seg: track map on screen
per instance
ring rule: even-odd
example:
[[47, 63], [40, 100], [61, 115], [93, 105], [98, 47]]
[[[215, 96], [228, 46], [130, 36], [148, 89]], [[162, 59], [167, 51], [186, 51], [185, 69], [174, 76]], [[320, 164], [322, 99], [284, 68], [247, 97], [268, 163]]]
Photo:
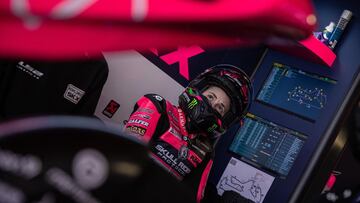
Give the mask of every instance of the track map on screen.
[[332, 79], [293, 68], [289, 66], [277, 63], [274, 63], [271, 71], [257, 97], [257, 100], [264, 103], [294, 114], [311, 121], [315, 121], [323, 110], [325, 109], [328, 101], [328, 92], [338, 82]]

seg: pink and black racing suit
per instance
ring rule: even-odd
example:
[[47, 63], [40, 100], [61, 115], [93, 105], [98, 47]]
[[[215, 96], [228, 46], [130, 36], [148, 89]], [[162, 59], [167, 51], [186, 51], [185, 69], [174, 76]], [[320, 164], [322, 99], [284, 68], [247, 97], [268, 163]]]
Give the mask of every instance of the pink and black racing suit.
[[180, 108], [173, 105], [160, 96], [155, 94], [147, 94], [139, 99], [135, 105], [134, 110], [125, 126], [127, 130], [141, 136], [143, 141], [149, 144], [152, 158], [160, 165], [177, 178], [187, 183], [197, 191], [196, 195], [197, 203], [202, 199], [208, 176], [212, 164], [212, 160], [210, 154], [212, 150], [212, 146], [204, 137], [188, 133], [185, 127], [186, 119], [184, 113]]

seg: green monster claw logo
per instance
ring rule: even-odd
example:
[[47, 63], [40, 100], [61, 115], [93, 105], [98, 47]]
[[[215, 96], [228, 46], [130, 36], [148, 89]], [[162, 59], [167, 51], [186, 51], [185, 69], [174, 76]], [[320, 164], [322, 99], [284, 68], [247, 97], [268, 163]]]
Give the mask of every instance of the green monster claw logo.
[[214, 124], [206, 130], [209, 132], [211, 132], [215, 130], [218, 126], [218, 125], [214, 123]]
[[193, 109], [198, 103], [198, 102], [194, 97], [191, 102], [188, 104], [188, 108], [191, 109]]

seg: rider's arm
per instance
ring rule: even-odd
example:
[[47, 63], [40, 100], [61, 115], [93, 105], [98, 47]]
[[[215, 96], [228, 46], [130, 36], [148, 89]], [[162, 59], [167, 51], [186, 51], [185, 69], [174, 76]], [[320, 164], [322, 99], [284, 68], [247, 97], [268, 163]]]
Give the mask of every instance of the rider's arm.
[[135, 105], [133, 112], [130, 116], [125, 126], [127, 131], [138, 136], [147, 143], [155, 136], [160, 136], [166, 129], [167, 123], [165, 120], [167, 119], [166, 110], [166, 102], [161, 96], [154, 94], [147, 94], [139, 99]]

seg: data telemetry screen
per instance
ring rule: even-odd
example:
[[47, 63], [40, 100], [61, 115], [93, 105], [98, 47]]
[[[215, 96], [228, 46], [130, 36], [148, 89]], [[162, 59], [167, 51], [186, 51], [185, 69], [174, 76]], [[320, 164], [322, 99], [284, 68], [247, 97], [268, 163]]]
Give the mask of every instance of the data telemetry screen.
[[338, 81], [325, 77], [310, 73], [281, 64], [275, 62], [269, 75], [257, 97], [258, 101], [271, 105], [286, 111], [291, 112], [299, 116], [308, 120], [315, 121], [326, 106], [329, 92]]
[[248, 113], [244, 119], [244, 123], [237, 133], [230, 147], [230, 151], [231, 151], [241, 156], [244, 160], [266, 169], [277, 174], [281, 177], [286, 177], [290, 170], [304, 144], [306, 137], [304, 134], [285, 128], [256, 116], [252, 114]]

